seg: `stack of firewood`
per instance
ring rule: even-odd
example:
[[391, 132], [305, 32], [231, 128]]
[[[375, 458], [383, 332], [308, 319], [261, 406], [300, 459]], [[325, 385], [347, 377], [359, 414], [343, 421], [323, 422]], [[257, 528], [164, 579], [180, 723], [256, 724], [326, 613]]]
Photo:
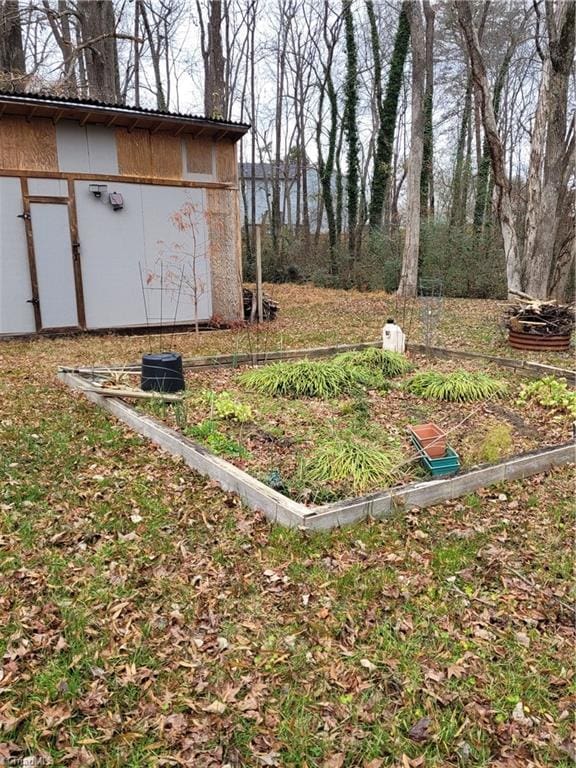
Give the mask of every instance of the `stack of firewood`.
[[[257, 318], [257, 299], [256, 292], [246, 288], [243, 288], [243, 297], [244, 319], [250, 321], [255, 321]], [[279, 304], [271, 299], [265, 292], [262, 297], [263, 320], [274, 320], [279, 310]]]
[[518, 299], [505, 310], [505, 324], [511, 331], [522, 332], [537, 335], [556, 335], [569, 334], [574, 330], [576, 317], [575, 305], [559, 304], [555, 301], [541, 301], [522, 294], [518, 295]]

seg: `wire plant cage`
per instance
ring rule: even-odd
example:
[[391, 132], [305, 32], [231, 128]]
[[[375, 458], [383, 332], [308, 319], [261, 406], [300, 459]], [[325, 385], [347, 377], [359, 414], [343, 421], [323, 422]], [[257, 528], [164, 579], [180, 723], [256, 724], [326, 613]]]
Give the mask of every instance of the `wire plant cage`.
[[442, 278], [434, 277], [436, 278], [420, 278], [418, 286], [418, 299], [425, 346], [428, 353], [434, 344], [438, 327], [441, 321], [443, 313], [443, 309], [444, 291]]

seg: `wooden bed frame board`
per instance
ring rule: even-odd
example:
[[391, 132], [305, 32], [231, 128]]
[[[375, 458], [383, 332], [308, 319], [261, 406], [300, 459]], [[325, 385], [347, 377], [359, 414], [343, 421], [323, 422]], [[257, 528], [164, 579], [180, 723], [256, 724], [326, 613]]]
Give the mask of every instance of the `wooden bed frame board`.
[[[355, 498], [315, 507], [308, 507], [292, 500], [154, 418], [140, 414], [135, 409], [118, 398], [102, 396], [93, 390], [95, 378], [113, 370], [135, 373], [140, 372], [140, 364], [80, 369], [60, 367], [58, 378], [72, 389], [82, 392], [86, 398], [110, 413], [138, 433], [173, 455], [180, 456], [193, 469], [215, 481], [224, 490], [236, 493], [251, 509], [263, 512], [267, 519], [281, 525], [309, 530], [324, 530], [355, 523], [367, 518], [386, 518], [399, 511], [416, 507], [423, 508], [462, 496], [495, 483], [524, 478], [576, 460], [574, 441], [515, 456], [497, 464], [478, 467], [452, 477], [421, 481]], [[186, 369], [198, 369], [237, 365], [243, 363], [264, 364], [273, 360], [328, 356], [343, 351], [379, 346], [380, 342], [254, 354], [230, 355], [196, 358], [184, 362]], [[533, 377], [552, 374], [561, 375], [573, 381], [576, 376], [575, 372], [543, 365], [478, 354], [436, 349], [437, 356], [487, 359], [500, 365], [517, 368], [518, 372]], [[410, 345], [412, 351], [432, 351], [421, 345]]]
[[[328, 347], [282, 350], [209, 356], [200, 356], [183, 360], [183, 368], [188, 369], [207, 369], [217, 367], [236, 367], [243, 364], [260, 365], [276, 361], [295, 359], [326, 357], [349, 351], [355, 351], [382, 346], [380, 341], [338, 345]], [[428, 347], [422, 344], [407, 344], [407, 350], [421, 354], [427, 354], [444, 359], [464, 359], [484, 361], [503, 367], [508, 368], [521, 375], [534, 378], [550, 375], [565, 378], [571, 385], [576, 386], [576, 371], [523, 360], [488, 355], [483, 353], [462, 351], [436, 347]], [[96, 366], [92, 367], [70, 367], [62, 366], [60, 370], [85, 376], [104, 374], [114, 371], [122, 371], [128, 373], [140, 373], [142, 363], [131, 363], [124, 365]]]

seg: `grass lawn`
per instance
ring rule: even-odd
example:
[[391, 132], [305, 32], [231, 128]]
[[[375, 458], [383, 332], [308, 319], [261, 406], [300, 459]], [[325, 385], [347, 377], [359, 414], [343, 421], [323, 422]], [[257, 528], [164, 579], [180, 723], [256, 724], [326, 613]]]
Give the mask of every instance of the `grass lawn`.
[[[263, 332], [226, 331], [161, 339], [110, 336], [0, 343], [0, 763], [27, 756], [50, 758], [55, 766], [116, 766], [124, 768], [179, 765], [206, 768], [229, 766], [345, 767], [572, 766], [574, 624], [571, 616], [573, 476], [571, 468], [483, 491], [460, 500], [383, 523], [369, 523], [325, 534], [306, 535], [269, 525], [214, 486], [55, 382], [56, 364], [123, 363], [166, 346], [189, 355], [365, 341], [376, 338], [385, 319], [396, 310], [394, 297], [289, 286], [270, 288], [282, 306], [279, 320]], [[498, 326], [500, 303], [447, 300], [438, 343], [511, 356]], [[571, 355], [529, 356], [570, 368]], [[419, 320], [414, 309], [411, 338], [418, 338]]]

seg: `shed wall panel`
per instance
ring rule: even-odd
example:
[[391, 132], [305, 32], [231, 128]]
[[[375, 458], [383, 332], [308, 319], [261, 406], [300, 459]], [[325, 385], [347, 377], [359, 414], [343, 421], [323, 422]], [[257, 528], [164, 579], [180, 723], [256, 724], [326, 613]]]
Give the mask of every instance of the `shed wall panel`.
[[58, 171], [58, 159], [55, 127], [51, 120], [36, 118], [28, 122], [23, 118], [12, 116], [3, 116], [0, 120], [0, 169], [9, 170], [29, 170]]
[[210, 263], [212, 282], [212, 303], [213, 315], [225, 321], [234, 321], [242, 318], [242, 277], [238, 193], [232, 190], [206, 189], [206, 216], [208, 223], [208, 232]]
[[159, 132], [150, 136], [151, 148], [151, 156], [152, 166], [150, 175], [156, 178], [167, 178], [182, 179], [183, 175], [182, 170], [182, 142], [181, 137], [172, 135], [166, 132]]
[[117, 158], [115, 133], [113, 129], [104, 126], [92, 125], [88, 125], [85, 127], [87, 138], [87, 142], [89, 158], [89, 172], [92, 173], [118, 175], [118, 162]]
[[90, 170], [87, 137], [86, 130], [77, 123], [69, 120], [65, 120], [57, 123], [56, 128], [56, 135], [59, 167], [62, 172], [68, 172], [89, 173]]
[[118, 170], [121, 175], [126, 175], [148, 177], [152, 176], [152, 160], [151, 151], [150, 134], [148, 130], [140, 129], [135, 129], [130, 132], [127, 129], [119, 128], [115, 130], [118, 165]]
[[137, 325], [145, 322], [144, 311], [138, 273], [138, 263], [144, 251], [141, 193], [139, 185], [115, 183], [115, 190], [123, 195], [126, 207], [121, 211], [115, 213], [104, 198], [96, 199], [89, 191], [89, 181], [77, 181], [75, 187], [81, 264], [87, 328], [98, 328]]
[[184, 148], [186, 176], [190, 178], [213, 178], [214, 174], [214, 141], [207, 139], [184, 137]]
[[22, 212], [22, 203], [20, 182], [18, 178], [0, 178], [0, 334], [32, 333], [36, 330], [33, 307], [28, 301], [33, 297], [29, 270], [27, 246], [24, 220], [17, 218]]
[[[182, 263], [190, 249], [189, 236], [179, 232], [171, 217], [185, 204], [193, 205], [198, 243], [206, 242], [206, 232], [203, 223], [203, 191], [171, 187], [116, 183], [113, 188], [124, 196], [125, 208], [115, 213], [104, 200], [97, 201], [89, 191], [89, 181], [79, 181], [75, 183], [87, 328], [121, 327], [153, 324], [192, 323], [194, 319], [193, 299], [188, 269], [182, 279]], [[199, 321], [211, 317], [210, 278], [205, 256], [197, 262], [199, 280], [205, 283], [207, 290], [199, 298]]]
[[228, 142], [216, 143], [216, 174], [217, 180], [221, 182], [232, 183], [237, 182], [237, 169], [235, 144]]
[[205, 195], [203, 190], [142, 185], [144, 220], [145, 257], [147, 288], [146, 294], [150, 320], [156, 323], [169, 324], [175, 321], [190, 322], [210, 319], [212, 312], [211, 277], [208, 265], [208, 242], [204, 203]]
[[63, 179], [37, 178], [28, 178], [28, 190], [30, 195], [35, 196], [47, 196], [68, 197], [68, 190], [67, 181]]
[[115, 130], [95, 125], [80, 126], [76, 121], [64, 120], [56, 124], [56, 133], [59, 167], [62, 172], [79, 173], [118, 174], [118, 165], [116, 153]]

